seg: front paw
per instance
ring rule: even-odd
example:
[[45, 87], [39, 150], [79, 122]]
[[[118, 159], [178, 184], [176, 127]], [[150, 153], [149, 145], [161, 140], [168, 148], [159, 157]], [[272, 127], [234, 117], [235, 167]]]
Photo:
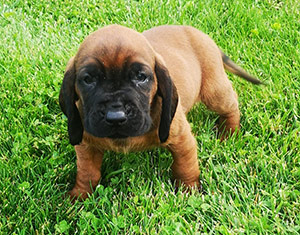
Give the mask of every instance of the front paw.
[[67, 193], [67, 195], [70, 199], [72, 203], [73, 203], [78, 200], [79, 201], [84, 201], [91, 193], [91, 191], [87, 191], [86, 189], [82, 189], [78, 187], [75, 186], [74, 188]]
[[182, 190], [182, 192], [189, 193], [195, 190], [201, 192], [202, 192], [202, 185], [200, 181], [201, 180], [197, 180], [189, 182], [183, 182], [180, 180], [175, 179], [175, 192], [179, 192], [178, 191], [180, 187]]

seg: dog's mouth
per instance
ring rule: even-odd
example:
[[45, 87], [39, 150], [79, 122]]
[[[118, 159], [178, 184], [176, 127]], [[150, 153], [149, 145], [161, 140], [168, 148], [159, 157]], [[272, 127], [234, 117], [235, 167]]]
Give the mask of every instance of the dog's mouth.
[[135, 108], [131, 108], [131, 112], [121, 112], [125, 117], [125, 121], [119, 119], [119, 112], [115, 112], [111, 111], [114, 115], [107, 115], [107, 112], [104, 116], [99, 110], [94, 110], [89, 113], [85, 116], [87, 117], [84, 121], [85, 125], [84, 126], [86, 131], [92, 135], [100, 138], [121, 139], [123, 140], [127, 138], [139, 136], [145, 134], [151, 128], [152, 124], [152, 120], [148, 112], [142, 111], [138, 112]]
[[[138, 129], [134, 126], [124, 127], [122, 128], [117, 126], [113, 127], [105, 125], [92, 125], [86, 126], [85, 130], [92, 135], [99, 138], [107, 138], [116, 140], [118, 139], [123, 140], [130, 137], [136, 137], [144, 134], [149, 130], [151, 126], [151, 122], [144, 122], [141, 126], [140, 124]], [[102, 127], [101, 129], [97, 128], [95, 128], [95, 126]]]

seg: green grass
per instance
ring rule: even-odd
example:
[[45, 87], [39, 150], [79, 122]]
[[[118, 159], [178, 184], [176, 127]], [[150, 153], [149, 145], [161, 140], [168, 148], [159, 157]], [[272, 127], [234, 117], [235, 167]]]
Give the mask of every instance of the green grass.
[[[138, 1], [117, 1], [109, 0], [101, 2], [72, 0], [62, 2], [37, 0], [27, 1], [0, 0], [0, 199], [0, 234], [71, 234], [75, 233], [86, 234], [102, 233], [113, 234], [133, 233], [152, 234], [192, 234], [196, 233], [219, 234], [300, 234], [300, 110], [300, 96], [300, 4], [299, 0], [277, 1], [273, 0], [257, 1], [245, 0], [219, 1], [164, 1], [160, 0]], [[74, 149], [68, 142], [66, 117], [61, 112], [58, 103], [58, 95], [66, 62], [76, 51], [83, 39], [97, 28], [109, 24], [121, 24], [141, 31], [160, 24], [180, 24], [191, 25], [209, 34], [228, 55], [252, 74], [268, 82], [267, 86], [255, 86], [229, 74], [239, 98], [241, 113], [242, 135], [221, 143], [216, 137], [214, 126], [217, 116], [199, 105], [188, 115], [199, 146], [199, 160], [204, 193], [195, 192], [188, 196], [180, 192], [175, 194], [170, 178], [171, 154], [161, 149], [139, 153], [125, 154], [107, 153], [102, 167], [103, 179], [91, 197], [84, 202], [78, 202], [73, 205], [62, 196], [73, 186], [76, 172]]]

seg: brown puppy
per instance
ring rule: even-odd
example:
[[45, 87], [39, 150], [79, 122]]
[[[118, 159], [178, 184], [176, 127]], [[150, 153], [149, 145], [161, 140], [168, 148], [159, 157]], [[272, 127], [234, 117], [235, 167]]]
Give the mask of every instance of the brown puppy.
[[199, 187], [199, 168], [197, 154], [197, 144], [191, 132], [190, 126], [186, 118], [186, 114], [196, 102], [202, 102], [211, 110], [217, 112], [220, 116], [221, 131], [225, 131], [221, 138], [227, 133], [232, 133], [239, 128], [240, 115], [238, 105], [237, 96], [224, 71], [224, 66], [232, 72], [254, 83], [261, 82], [249, 75], [228, 58], [207, 35], [192, 27], [178, 26], [162, 26], [151, 29], [141, 34], [125, 27], [113, 25], [98, 30], [87, 37], [81, 45], [75, 57], [71, 58], [67, 66], [60, 94], [60, 105], [68, 120], [68, 131], [71, 144], [75, 146], [77, 157], [77, 174], [75, 186], [70, 192], [71, 197], [84, 199], [98, 183], [101, 177], [100, 169], [104, 151], [111, 150], [118, 152], [138, 151], [156, 147], [166, 147], [172, 154], [173, 158], [172, 171], [177, 184], [182, 183], [188, 187]]

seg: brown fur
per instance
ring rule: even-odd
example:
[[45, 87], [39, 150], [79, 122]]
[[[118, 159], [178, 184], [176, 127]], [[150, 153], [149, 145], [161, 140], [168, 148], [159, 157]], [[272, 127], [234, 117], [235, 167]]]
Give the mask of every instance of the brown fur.
[[[121, 26], [113, 25], [101, 29], [89, 35], [81, 45], [76, 56], [69, 61], [67, 71], [73, 66], [77, 68], [88, 63], [91, 57], [102, 62], [105, 66], [116, 67], [121, 67], [125, 64], [137, 61], [149, 65], [155, 72], [155, 66], [166, 69], [175, 85], [178, 95], [178, 102], [176, 112], [172, 122], [167, 142], [161, 143], [158, 134], [162, 103], [161, 97], [157, 96], [157, 77], [150, 93], [151, 116], [153, 121], [153, 126], [151, 130], [142, 136], [119, 139], [97, 138], [84, 131], [81, 144], [75, 146], [77, 157], [77, 171], [76, 184], [70, 192], [70, 196], [85, 198], [92, 192], [90, 185], [95, 188], [101, 177], [100, 169], [104, 150], [110, 150], [121, 152], [138, 151], [156, 147], [164, 147], [170, 150], [174, 160], [172, 167], [173, 175], [178, 184], [180, 182], [189, 187], [200, 187], [199, 178], [200, 174], [197, 155], [197, 143], [191, 132], [190, 126], [186, 118], [188, 112], [196, 102], [202, 102], [211, 110], [217, 112], [220, 116], [221, 131], [226, 130], [220, 138], [224, 138], [225, 134], [239, 129], [240, 116], [237, 97], [225, 73], [222, 58], [222, 53], [214, 42], [207, 35], [192, 27], [180, 26], [161, 26], [146, 31], [142, 34]], [[81, 116], [83, 103], [77, 88], [75, 88], [79, 99], [76, 104]], [[106, 56], [107, 52], [115, 51], [115, 55], [111, 57]]]

